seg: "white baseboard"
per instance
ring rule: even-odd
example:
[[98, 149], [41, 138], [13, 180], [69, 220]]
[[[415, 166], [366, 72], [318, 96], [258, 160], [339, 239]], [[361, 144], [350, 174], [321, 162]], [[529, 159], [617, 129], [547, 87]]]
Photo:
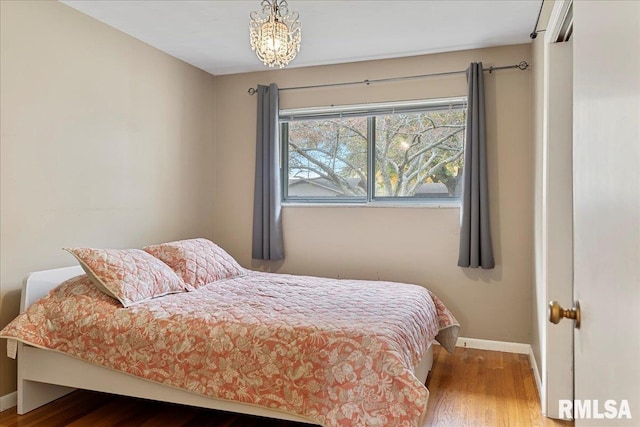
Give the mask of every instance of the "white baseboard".
[[532, 347], [530, 347], [529, 354], [529, 358], [531, 367], [532, 367], [537, 388], [541, 403], [542, 401], [542, 384], [540, 375], [535, 357]]
[[0, 397], [0, 412], [5, 411], [5, 410], [16, 406], [17, 404], [17, 392], [15, 391], [13, 392], [8, 394]]
[[493, 351], [508, 352], [506, 353], [528, 354], [532, 351], [530, 344], [508, 342], [479, 339], [459, 337], [455, 346], [460, 347]]

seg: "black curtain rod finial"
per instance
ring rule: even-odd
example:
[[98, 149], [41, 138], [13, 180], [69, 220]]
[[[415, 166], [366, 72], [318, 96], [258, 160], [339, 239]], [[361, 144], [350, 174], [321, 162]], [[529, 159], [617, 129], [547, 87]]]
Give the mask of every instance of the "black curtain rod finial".
[[544, 0], [542, 0], [540, 4], [540, 6], [536, 21], [532, 32], [530, 33], [530, 37], [532, 40], [536, 38], [538, 33], [537, 29], [539, 21], [544, 4]]

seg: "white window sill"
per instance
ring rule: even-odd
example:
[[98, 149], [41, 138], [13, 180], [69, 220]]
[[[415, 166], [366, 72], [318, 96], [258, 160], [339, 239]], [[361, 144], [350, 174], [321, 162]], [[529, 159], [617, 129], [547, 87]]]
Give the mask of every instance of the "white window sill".
[[282, 208], [425, 208], [430, 209], [434, 208], [445, 209], [458, 209], [461, 207], [461, 203], [457, 201], [434, 201], [430, 202], [380, 202], [358, 203], [342, 203], [320, 202], [282, 202]]

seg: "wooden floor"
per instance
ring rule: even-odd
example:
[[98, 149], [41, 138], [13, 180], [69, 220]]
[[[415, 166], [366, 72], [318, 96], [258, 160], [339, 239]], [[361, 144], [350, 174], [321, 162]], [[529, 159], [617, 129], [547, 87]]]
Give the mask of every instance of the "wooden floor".
[[574, 426], [573, 422], [554, 420], [543, 417], [534, 376], [527, 355], [461, 348], [456, 348], [455, 355], [451, 355], [437, 346], [434, 352], [434, 365], [427, 381], [430, 397], [425, 427], [481, 426], [494, 427], [527, 427]]
[[[526, 355], [457, 348], [453, 356], [435, 346], [433, 369], [427, 381], [430, 394], [428, 413], [424, 427], [482, 427], [574, 426], [572, 422], [564, 422], [547, 419], [542, 416], [534, 378]], [[308, 427], [308, 425], [169, 404], [84, 391], [78, 391], [23, 416], [17, 416], [15, 407], [0, 413], [0, 427], [50, 426], [97, 427], [179, 426], [190, 427]]]

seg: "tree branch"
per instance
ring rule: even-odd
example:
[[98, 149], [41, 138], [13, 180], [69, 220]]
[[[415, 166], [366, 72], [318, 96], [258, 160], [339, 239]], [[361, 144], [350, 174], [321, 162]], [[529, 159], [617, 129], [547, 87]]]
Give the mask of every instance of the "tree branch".
[[[345, 193], [362, 194], [363, 189], [357, 186], [353, 186], [342, 177], [335, 173], [335, 171], [323, 163], [308, 154], [305, 149], [302, 149], [295, 144], [289, 141], [289, 145], [294, 149], [294, 151], [321, 169], [325, 173], [325, 177], [335, 184]], [[309, 151], [313, 151], [314, 149], [308, 149]], [[316, 151], [320, 150], [315, 149]]]
[[450, 134], [423, 148], [414, 154], [409, 160], [411, 161], [419, 155], [436, 147], [442, 144], [448, 140], [451, 137], [462, 131], [462, 129], [460, 129]]

